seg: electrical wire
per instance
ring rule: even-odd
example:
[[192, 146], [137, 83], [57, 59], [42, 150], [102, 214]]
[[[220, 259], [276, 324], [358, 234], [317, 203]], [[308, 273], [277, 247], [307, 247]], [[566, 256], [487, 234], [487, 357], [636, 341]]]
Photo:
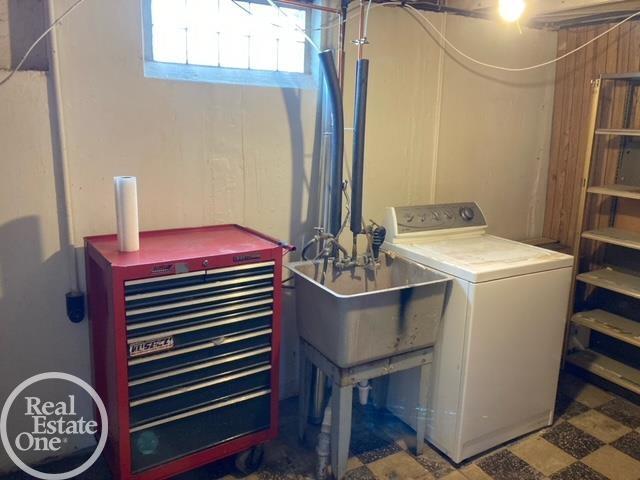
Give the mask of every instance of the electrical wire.
[[[545, 67], [568, 57], [585, 48], [632, 19], [640, 16], [640, 11], [633, 13], [600, 34], [581, 45], [562, 55], [542, 63], [525, 67], [508, 67], [487, 63], [468, 55], [450, 41], [425, 15], [410, 4], [397, 2], [388, 2], [372, 4], [372, 0], [369, 0], [365, 17], [364, 33], [366, 37], [370, 9], [382, 6], [397, 6], [409, 10], [418, 16], [429, 25], [432, 30], [441, 38], [443, 42], [459, 55], [471, 62], [484, 67], [509, 72], [523, 72]], [[21, 67], [37, 45], [68, 15], [86, 0], [78, 0], [51, 24], [31, 45], [18, 63], [0, 82], [0, 87], [8, 82]], [[327, 24], [308, 30], [315, 31], [333, 28], [352, 19], [359, 14], [347, 15], [342, 21], [331, 24]], [[319, 47], [310, 37], [304, 29], [293, 23], [294, 28], [302, 33], [316, 51], [320, 51]], [[271, 0], [267, 0], [268, 3], [282, 13], [285, 18], [290, 18]], [[248, 14], [252, 13], [233, 0], [231, 1]], [[274, 25], [278, 27], [284, 27], [281, 25]]]
[[33, 50], [39, 43], [43, 39], [69, 14], [86, 0], [78, 0], [70, 7], [47, 28], [32, 44], [23, 56], [19, 63], [10, 71], [11, 72], [0, 81], [0, 86], [4, 85], [22, 66], [26, 60]]
[[476, 59], [465, 53], [448, 40], [428, 18], [415, 8], [408, 4], [397, 3], [398, 6], [403, 7], [410, 10], [422, 18], [443, 41], [447, 45], [453, 49], [457, 54], [474, 63], [481, 66], [493, 69], [510, 72], [520, 72], [532, 70], [547, 66], [557, 62], [581, 50], [637, 16], [640, 16], [640, 11], [634, 13], [628, 16], [607, 30], [593, 38], [583, 44], [564, 54], [551, 60], [538, 64], [519, 68], [505, 67], [484, 62]]
[[292, 22], [290, 18], [279, 6], [275, 4], [273, 0], [267, 0], [268, 3], [285, 17], [290, 24], [290, 26], [302, 33], [310, 45], [319, 53], [320, 49], [319, 47], [307, 33], [304, 28], [298, 26], [293, 20]]

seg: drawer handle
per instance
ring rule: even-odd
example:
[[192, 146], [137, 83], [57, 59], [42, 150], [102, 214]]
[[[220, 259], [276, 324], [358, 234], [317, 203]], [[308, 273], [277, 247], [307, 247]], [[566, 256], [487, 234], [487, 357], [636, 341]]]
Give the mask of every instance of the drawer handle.
[[191, 320], [196, 320], [202, 317], [213, 316], [224, 313], [237, 311], [245, 309], [267, 305], [273, 303], [273, 298], [266, 298], [266, 299], [254, 301], [250, 301], [234, 305], [216, 308], [194, 313], [186, 314], [144, 322], [140, 322], [127, 325], [127, 332], [152, 327]]
[[130, 407], [135, 407], [174, 396], [180, 395], [205, 388], [236, 380], [270, 370], [272, 365], [268, 364], [263, 366], [258, 367], [232, 374], [221, 377], [205, 382], [183, 387], [173, 390], [142, 398], [138, 400], [130, 401]]
[[259, 295], [273, 292], [274, 288], [272, 287], [267, 287], [241, 290], [235, 292], [218, 295], [214, 295], [194, 300], [185, 301], [170, 303], [152, 307], [130, 309], [125, 312], [127, 319], [132, 315], [139, 315], [186, 307], [194, 306], [211, 302], [215, 302], [245, 297], [249, 297], [253, 295]]
[[[204, 349], [213, 348], [210, 342], [192, 346], [160, 353], [159, 354], [135, 358], [128, 361], [128, 366], [133, 366], [173, 356], [185, 354]], [[227, 342], [236, 342], [273, 333], [271, 328], [264, 329], [239, 335], [228, 336]]]
[[275, 275], [272, 273], [263, 274], [243, 277], [228, 280], [224, 280], [182, 287], [159, 290], [153, 292], [127, 295], [124, 300], [127, 302], [171, 295], [176, 295], [181, 293], [194, 292], [227, 286], [231, 286], [255, 282], [262, 280], [272, 279]]
[[222, 358], [197, 364], [195, 365], [145, 377], [137, 380], [132, 380], [128, 382], [128, 386], [132, 387], [167, 378], [219, 365], [236, 361], [271, 352], [271, 347], [264, 347], [259, 349], [241, 353], [226, 356]]
[[223, 320], [219, 320], [171, 330], [166, 330], [158, 333], [128, 338], [126, 343], [131, 344], [165, 338], [169, 336], [174, 336], [186, 333], [189, 333], [230, 324], [242, 322], [269, 316], [273, 314], [273, 309], [263, 310], [257, 312], [229, 318]]
[[267, 395], [271, 393], [271, 389], [264, 389], [225, 401], [199, 408], [169, 417], [159, 420], [147, 423], [136, 427], [130, 428], [130, 433], [132, 433], [161, 425], [167, 423], [210, 411], [246, 401], [255, 398]]
[[125, 281], [125, 286], [133, 286], [143, 284], [147, 284], [158, 283], [164, 281], [188, 277], [209, 275], [243, 270], [247, 270], [260, 268], [274, 265], [275, 261], [268, 261], [264, 262], [247, 264], [230, 267], [204, 270], [193, 272], [146, 278], [142, 279], [132, 280]]

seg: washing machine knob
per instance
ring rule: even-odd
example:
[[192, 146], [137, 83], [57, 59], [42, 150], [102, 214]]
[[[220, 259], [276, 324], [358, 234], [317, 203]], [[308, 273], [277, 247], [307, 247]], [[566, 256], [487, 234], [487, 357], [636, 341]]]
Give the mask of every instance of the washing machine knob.
[[461, 207], [459, 211], [461, 218], [466, 221], [470, 221], [473, 220], [475, 214], [473, 209], [469, 207]]

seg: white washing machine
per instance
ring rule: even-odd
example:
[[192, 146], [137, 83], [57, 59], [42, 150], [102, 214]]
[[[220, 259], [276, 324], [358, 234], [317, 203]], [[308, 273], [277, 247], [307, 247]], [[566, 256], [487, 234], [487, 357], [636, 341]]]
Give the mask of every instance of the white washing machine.
[[[456, 463], [516, 437], [551, 424], [553, 415], [566, 318], [573, 260], [571, 256], [486, 234], [487, 225], [480, 209], [475, 203], [449, 204], [388, 208], [385, 221], [388, 237], [382, 248], [455, 277], [447, 299], [432, 366], [428, 404], [427, 439]], [[417, 372], [410, 370], [391, 375], [386, 406], [414, 429], [418, 381]]]

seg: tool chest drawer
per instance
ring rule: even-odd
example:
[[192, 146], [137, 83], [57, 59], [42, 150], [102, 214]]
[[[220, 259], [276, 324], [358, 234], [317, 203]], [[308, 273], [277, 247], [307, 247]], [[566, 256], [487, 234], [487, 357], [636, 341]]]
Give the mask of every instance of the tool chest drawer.
[[263, 365], [237, 372], [218, 376], [199, 383], [189, 385], [143, 397], [130, 401], [130, 423], [134, 427], [143, 423], [177, 414], [205, 404], [229, 398], [263, 388], [270, 388], [270, 365]]
[[147, 423], [131, 429], [132, 461], [132, 471], [137, 472], [161, 464], [218, 444], [252, 433], [267, 429], [270, 425], [270, 390], [260, 390], [239, 397], [205, 406], [157, 421]]
[[129, 400], [135, 400], [141, 397], [155, 394], [201, 381], [236, 372], [252, 367], [256, 367], [271, 364], [271, 346], [266, 346], [261, 348], [236, 352], [229, 354], [219, 355], [208, 360], [181, 368], [177, 368], [156, 374], [149, 375], [135, 379], [129, 381]]
[[201, 313], [211, 310], [238, 307], [245, 303], [258, 300], [265, 300], [271, 298], [274, 290], [273, 282], [274, 274], [272, 261], [260, 264], [239, 266], [142, 280], [125, 281], [125, 301], [127, 324], [133, 324], [142, 322], [146, 323], [163, 319], [170, 319], [174, 316]]
[[129, 380], [135, 380], [148, 375], [157, 374], [207, 361], [212, 361], [220, 359], [226, 355], [245, 352], [253, 351], [270, 346], [272, 341], [272, 331], [270, 327], [243, 333], [221, 337], [186, 347], [172, 349], [147, 356], [130, 356], [128, 362]]
[[[228, 267], [184, 273], [180, 273], [136, 280], [129, 280], [125, 282], [125, 295], [148, 295], [149, 297], [166, 295], [172, 292], [196, 292], [222, 285], [229, 285], [247, 283], [247, 278], [268, 274], [274, 275], [274, 261], [232, 266]], [[139, 299], [148, 297], [135, 297]]]
[[207, 342], [221, 344], [234, 335], [238, 335], [265, 328], [271, 327], [273, 310], [265, 310], [245, 315], [233, 316], [233, 317], [183, 328], [166, 330], [149, 335], [130, 336], [126, 339], [129, 347], [129, 357], [142, 356], [157, 350], [164, 346], [168, 349], [168, 344], [173, 348], [180, 348], [195, 344]]

